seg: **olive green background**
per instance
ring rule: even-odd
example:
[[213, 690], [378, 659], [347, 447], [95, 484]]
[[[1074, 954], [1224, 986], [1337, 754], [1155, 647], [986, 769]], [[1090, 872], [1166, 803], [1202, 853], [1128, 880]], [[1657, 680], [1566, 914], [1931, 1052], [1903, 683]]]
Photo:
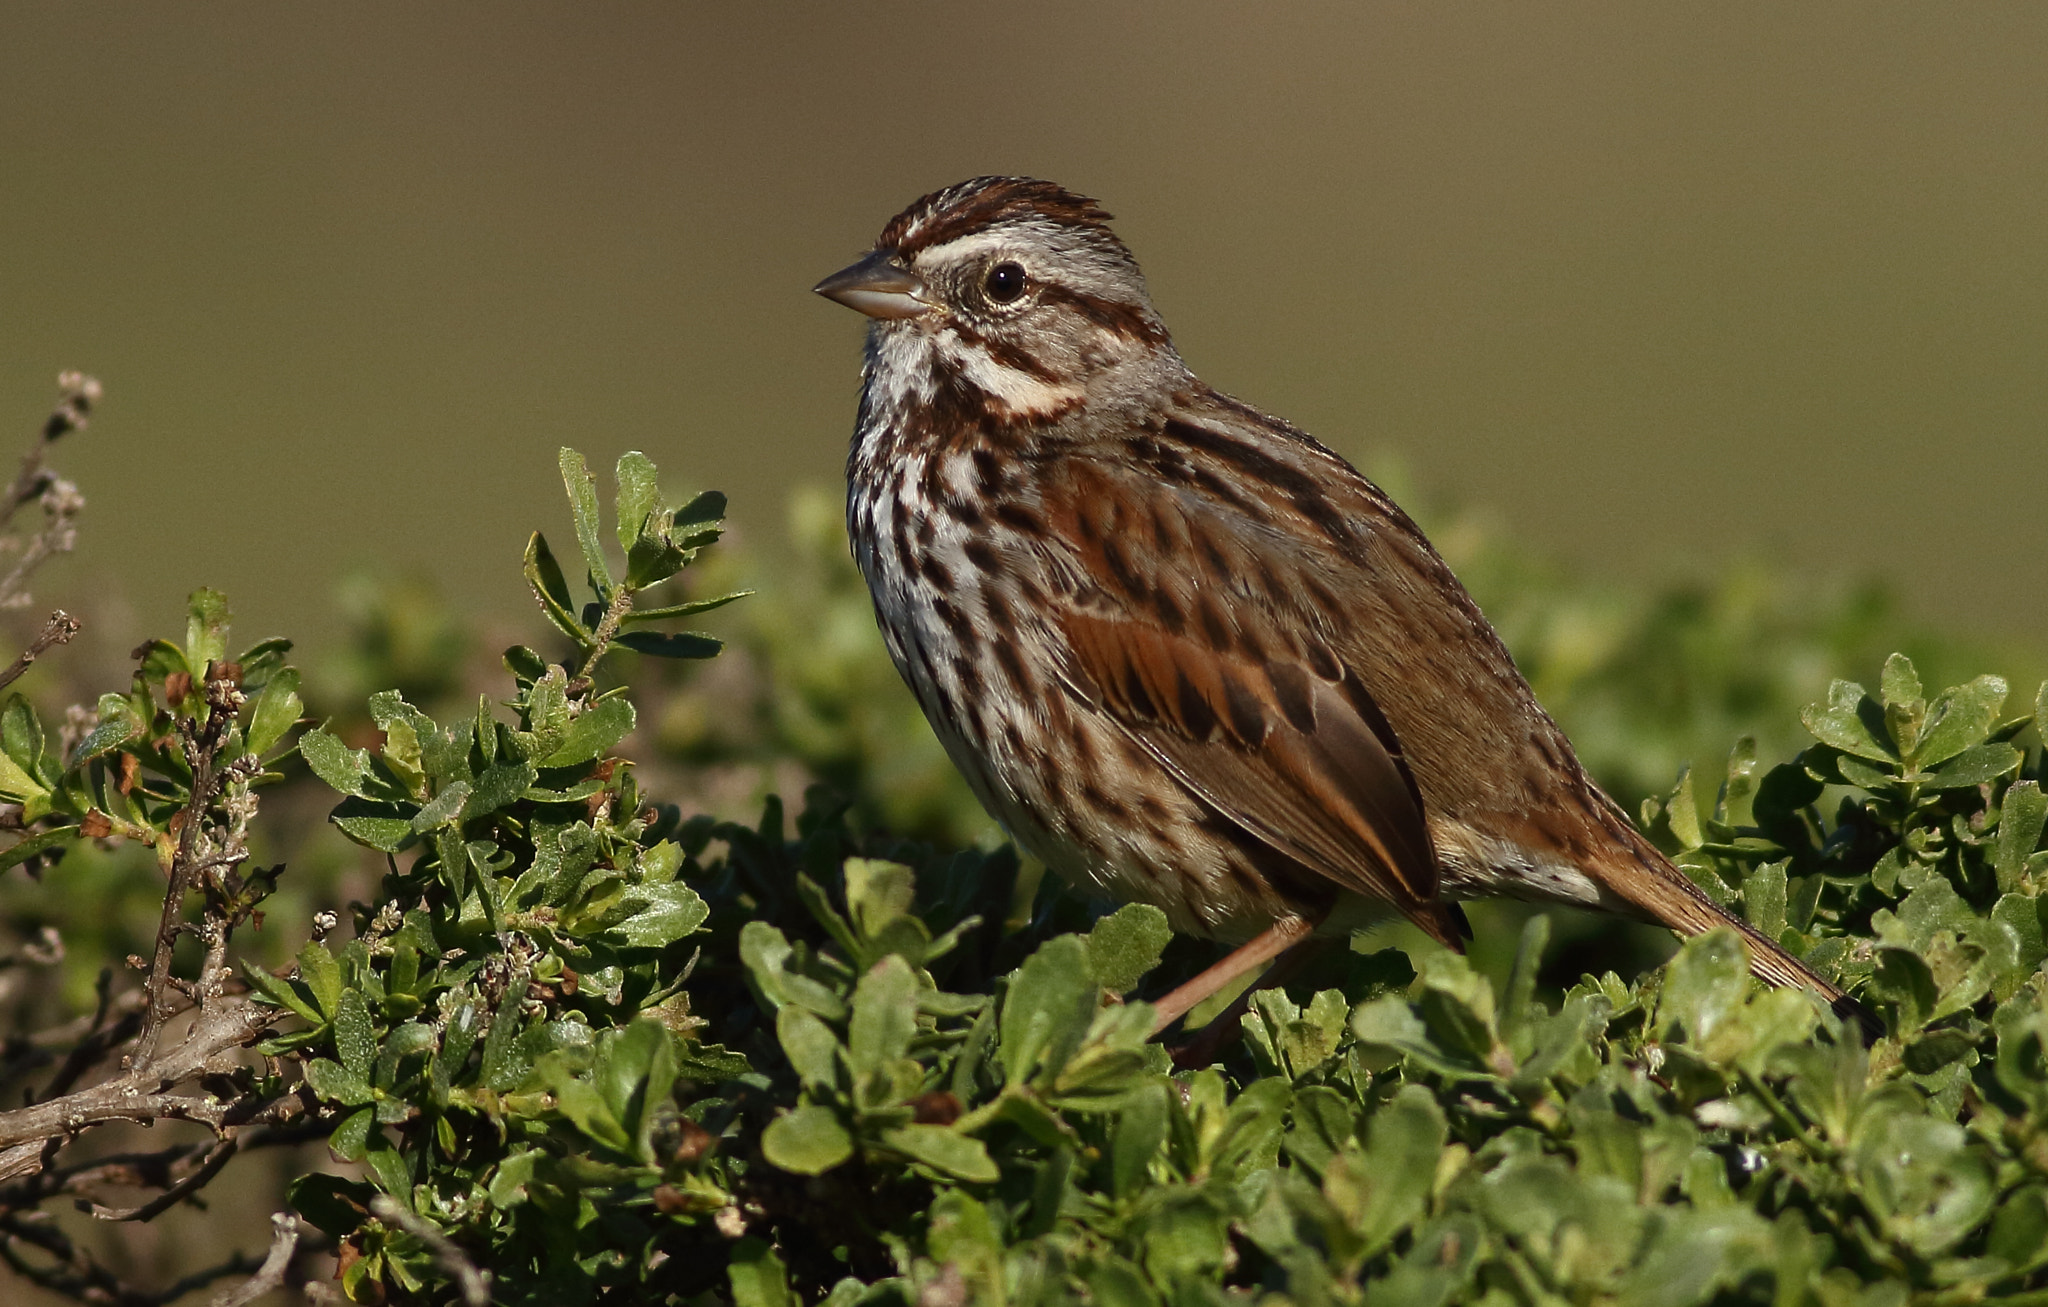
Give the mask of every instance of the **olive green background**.
[[90, 498], [80, 555], [42, 578], [39, 600], [124, 595], [134, 637], [180, 624], [179, 595], [201, 583], [228, 589], [247, 633], [331, 634], [335, 578], [357, 563], [433, 574], [470, 610], [520, 613], [519, 548], [533, 526], [564, 529], [552, 451], [573, 442], [602, 464], [638, 445], [688, 488], [724, 487], [745, 535], [772, 547], [791, 481], [836, 478], [854, 408], [861, 323], [807, 288], [859, 252], [891, 213], [923, 191], [981, 171], [1038, 173], [1103, 198], [1143, 261], [1182, 350], [1201, 375], [1351, 451], [1397, 450], [1430, 495], [1487, 506], [1529, 544], [1623, 577], [1751, 553], [1807, 570], [1894, 576], [1920, 613], [1982, 631], [2048, 635], [2048, 6], [1694, 5], [557, 5], [75, 5], [10, 0], [0, 11], [0, 434], [32, 430], [62, 366], [92, 369], [108, 386], [102, 418], [57, 460]]

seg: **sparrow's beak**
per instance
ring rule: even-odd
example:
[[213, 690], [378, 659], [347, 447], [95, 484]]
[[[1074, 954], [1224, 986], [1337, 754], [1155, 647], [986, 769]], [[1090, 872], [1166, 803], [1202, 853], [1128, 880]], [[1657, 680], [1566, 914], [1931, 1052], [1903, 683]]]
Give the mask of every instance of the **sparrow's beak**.
[[828, 277], [813, 288], [817, 293], [876, 319], [908, 319], [930, 312], [934, 306], [924, 298], [925, 288], [920, 279], [891, 260], [889, 251], [878, 250], [862, 260]]

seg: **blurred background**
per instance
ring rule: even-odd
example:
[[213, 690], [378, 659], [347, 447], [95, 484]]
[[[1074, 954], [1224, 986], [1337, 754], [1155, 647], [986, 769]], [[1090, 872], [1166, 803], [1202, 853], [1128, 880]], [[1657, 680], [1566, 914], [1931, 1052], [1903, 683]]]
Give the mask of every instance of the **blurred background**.
[[418, 573], [501, 615], [527, 611], [514, 560], [527, 532], [555, 514], [553, 449], [574, 442], [600, 463], [642, 446], [684, 485], [723, 487], [750, 542], [780, 549], [790, 483], [835, 481], [854, 410], [861, 322], [807, 292], [915, 195], [981, 171], [1041, 174], [1102, 198], [1144, 264], [1177, 342], [1202, 376], [1358, 455], [1397, 451], [1422, 491], [1487, 510], [1517, 541], [1623, 579], [1753, 555], [1804, 573], [1867, 572], [1894, 580], [1913, 612], [2000, 633], [2048, 634], [2048, 222], [2048, 8], [2011, 6], [1298, 4], [1246, 15], [1241, 5], [427, 6], [79, 5], [15, 0], [0, 17], [0, 432], [30, 432], [61, 366], [91, 369], [108, 385], [103, 417], [58, 463], [88, 494], [87, 547], [43, 588], [117, 590], [134, 611], [126, 642], [177, 621], [181, 596], [199, 583], [227, 589], [249, 629], [334, 637], [336, 584], [353, 567]]
[[[1931, 691], [1984, 670], [2007, 674], [2023, 712], [2048, 666], [2048, 8], [1391, 4], [1014, 6], [73, 5], [14, 0], [0, 7], [0, 460], [40, 427], [60, 368], [88, 368], [107, 386], [101, 411], [51, 458], [88, 498], [78, 548], [36, 575], [36, 600], [85, 614], [88, 635], [20, 683], [50, 721], [126, 681], [129, 647], [183, 629], [185, 593], [211, 584], [234, 601], [237, 647], [274, 632], [296, 637], [309, 709], [360, 744], [373, 737], [362, 697], [393, 686], [443, 718], [507, 687], [496, 651], [543, 635], [517, 566], [529, 530], [567, 539], [554, 450], [575, 444], [602, 470], [631, 447], [658, 460], [671, 499], [708, 486], [730, 493], [735, 534], [696, 574], [705, 593], [745, 584], [762, 592], [706, 621], [732, 648], [713, 663], [631, 669], [641, 728], [629, 744], [650, 794], [733, 818], [820, 781], [852, 801], [861, 825], [954, 845], [996, 838], [888, 667], [838, 529], [840, 467], [857, 397], [861, 321], [808, 293], [920, 193], [979, 172], [1036, 173], [1102, 198], [1143, 263], [1182, 352], [1205, 379], [1304, 426], [1387, 482], [1432, 531], [1598, 776], [1633, 809], [1693, 765], [1708, 806], [1739, 734], [1769, 767], [1806, 744], [1797, 713], [1838, 674], [1873, 682], [1886, 652], [1912, 652]], [[0, 958], [54, 928], [70, 958], [1, 995], [14, 1039], [89, 1008], [98, 964], [145, 945], [163, 891], [134, 847], [80, 850], [43, 881], [0, 876]], [[291, 865], [254, 955], [289, 956], [314, 908], [374, 897], [382, 868], [324, 825], [334, 794], [301, 775], [265, 798], [258, 857]], [[157, 1286], [261, 1237], [282, 1176], [327, 1162], [319, 1146], [254, 1159], [210, 1215], [185, 1208], [115, 1231], [64, 1218], [124, 1274]], [[1655, 959], [1669, 937], [1564, 922], [1546, 983]], [[1480, 911], [1477, 963], [1504, 972], [1516, 910]]]

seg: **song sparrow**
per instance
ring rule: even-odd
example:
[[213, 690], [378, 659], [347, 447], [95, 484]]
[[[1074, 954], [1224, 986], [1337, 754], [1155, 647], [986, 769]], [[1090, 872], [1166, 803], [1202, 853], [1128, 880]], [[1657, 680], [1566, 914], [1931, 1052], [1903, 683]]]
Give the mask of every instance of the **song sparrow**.
[[947, 750], [984, 804], [1022, 845], [1070, 880], [1162, 907], [1177, 930], [1248, 944], [1161, 1003], [1161, 1028], [1212, 991], [1315, 931], [1393, 909], [1454, 950], [1467, 930], [1453, 900], [1497, 896], [1605, 910], [1692, 935], [1723, 924], [1741, 931], [1763, 980], [1810, 987], [1847, 1011], [1854, 1003], [1776, 944], [1715, 905], [1645, 839], [1587, 775], [1481, 612], [1414, 523], [1370, 481], [1304, 433], [1208, 387], [1185, 366], [1149, 299], [1139, 268], [1095, 202], [1040, 180], [981, 176], [923, 197], [888, 223], [870, 255], [815, 288], [870, 317], [861, 403], [849, 461], [848, 530], [890, 654]]

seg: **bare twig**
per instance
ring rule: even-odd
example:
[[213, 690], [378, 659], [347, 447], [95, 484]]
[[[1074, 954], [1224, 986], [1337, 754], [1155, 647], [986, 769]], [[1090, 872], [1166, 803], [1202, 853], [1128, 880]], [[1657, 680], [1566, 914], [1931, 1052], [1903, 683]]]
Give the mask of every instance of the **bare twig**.
[[[0, 672], [0, 688], [4, 688], [23, 675], [39, 656], [53, 646], [67, 643], [80, 632], [83, 623], [60, 609], [51, 613], [40, 633], [9, 667]], [[0, 594], [6, 593], [6, 583], [0, 583]]]
[[111, 968], [103, 968], [95, 984], [97, 1003], [91, 1022], [84, 1037], [73, 1047], [58, 1071], [44, 1087], [40, 1096], [45, 1099], [57, 1097], [69, 1091], [88, 1068], [96, 1064], [115, 1043], [130, 1036], [135, 1028], [135, 1012], [131, 1010], [110, 1023], [109, 1016], [113, 1009]]
[[[101, 394], [98, 381], [81, 373], [69, 372], [59, 375], [60, 399], [38, 438], [25, 454], [17, 474], [0, 500], [0, 531], [5, 531], [23, 505], [39, 501], [45, 512], [44, 526], [27, 541], [14, 565], [0, 581], [0, 609], [23, 606], [29, 602], [25, 587], [28, 577], [53, 554], [71, 551], [76, 541], [76, 519], [86, 504], [75, 485], [51, 472], [44, 464], [49, 446], [68, 433], [82, 429]], [[9, 536], [0, 542], [11, 553], [17, 542]]]
[[[170, 983], [171, 960], [177, 939], [183, 930], [183, 899], [199, 880], [197, 864], [222, 852], [213, 848], [206, 829], [208, 812], [220, 795], [226, 776], [220, 762], [221, 747], [244, 699], [234, 682], [209, 667], [205, 685], [206, 709], [202, 720], [180, 722], [192, 783], [163, 905], [149, 975], [145, 985], [148, 1001], [141, 1032], [128, 1062], [133, 1069], [146, 1069], [154, 1058], [164, 1023], [175, 1008], [175, 992]], [[207, 956], [201, 977], [202, 990], [214, 978], [207, 973], [216, 970], [227, 938], [224, 929], [207, 939]]]
[[207, 1184], [236, 1153], [239, 1147], [237, 1136], [231, 1133], [216, 1141], [193, 1170], [147, 1202], [128, 1208], [111, 1208], [98, 1203], [84, 1204], [85, 1208], [93, 1216], [110, 1221], [149, 1221]]
[[[147, 1296], [114, 1274], [52, 1224], [20, 1217], [0, 1216], [0, 1260], [23, 1279], [50, 1291], [87, 1301], [127, 1304], [148, 1301]], [[21, 1255], [24, 1247], [37, 1249], [54, 1260], [54, 1264], [40, 1264]]]
[[[229, 754], [235, 723], [245, 702], [233, 664], [208, 664], [196, 715], [183, 717], [184, 688], [172, 692], [177, 741], [191, 779], [189, 797], [168, 830], [175, 841], [156, 939], [140, 990], [114, 994], [111, 975], [103, 975], [92, 1015], [7, 1044], [10, 1076], [62, 1058], [38, 1100], [0, 1114], [0, 1262], [29, 1282], [78, 1299], [130, 1307], [153, 1307], [230, 1277], [242, 1281], [215, 1301], [240, 1307], [283, 1285], [302, 1239], [297, 1219], [279, 1213], [267, 1258], [241, 1254], [160, 1290], [127, 1283], [54, 1223], [41, 1205], [64, 1194], [102, 1221], [146, 1221], [191, 1199], [243, 1151], [302, 1140], [310, 1127], [332, 1126], [304, 1086], [271, 1098], [253, 1088], [246, 1049], [272, 1027], [280, 1013], [237, 992], [227, 954], [231, 935], [265, 893], [274, 871], [242, 877], [259, 760]], [[101, 392], [96, 380], [69, 372], [60, 378], [60, 400], [0, 500], [0, 609], [21, 606], [28, 577], [49, 557], [72, 548], [83, 497], [45, 464], [52, 443], [85, 426]], [[65, 1150], [83, 1133], [108, 1122], [152, 1123], [162, 1119], [208, 1126], [213, 1138], [162, 1149], [79, 1161]], [[51, 614], [37, 638], [9, 665], [0, 665], [0, 690], [19, 679], [38, 656], [76, 636], [80, 623], [61, 611]], [[173, 952], [186, 932], [197, 936], [203, 952], [196, 975], [173, 974]], [[16, 805], [0, 808], [0, 826], [33, 835], [37, 826]], [[118, 1189], [142, 1189], [147, 1200], [131, 1206], [109, 1205], [101, 1196]], [[15, 524], [23, 507], [39, 503], [44, 517], [33, 533]], [[88, 838], [108, 833], [104, 815], [76, 832]], [[91, 714], [73, 713], [74, 732], [90, 729]], [[203, 908], [187, 919], [195, 891], [204, 896]], [[133, 838], [160, 838], [155, 831], [120, 830]]]
[[211, 1307], [242, 1307], [267, 1293], [281, 1287], [300, 1238], [299, 1224], [296, 1217], [287, 1212], [277, 1212], [271, 1218], [274, 1230], [272, 1245], [264, 1261], [255, 1274], [241, 1285], [217, 1296]]
[[[221, 1146], [221, 1140], [208, 1139], [149, 1152], [112, 1154], [64, 1167], [46, 1164], [43, 1169], [0, 1188], [0, 1213], [23, 1211], [58, 1195], [89, 1196], [109, 1188], [167, 1188], [185, 1183], [196, 1169], [207, 1166]], [[295, 1146], [327, 1136], [333, 1122], [316, 1113], [306, 1113], [275, 1123], [233, 1128], [237, 1156], [261, 1149]], [[149, 1219], [150, 1214], [138, 1212], [132, 1219]], [[184, 1189], [188, 1196], [198, 1185]], [[123, 1214], [115, 1211], [107, 1220]]]
[[86, 504], [75, 485], [60, 478], [50, 477], [41, 497], [46, 514], [45, 526], [29, 542], [15, 566], [0, 582], [0, 608], [22, 607], [31, 602], [24, 586], [28, 576], [53, 554], [70, 551], [74, 547], [77, 535], [75, 520]]
[[21, 506], [42, 496], [50, 479], [44, 467], [48, 446], [67, 434], [84, 429], [88, 424], [90, 412], [102, 396], [102, 386], [96, 379], [76, 370], [59, 374], [59, 400], [43, 427], [40, 437], [23, 457], [21, 466], [0, 503], [0, 531], [4, 529]]
[[208, 1074], [238, 1069], [235, 1052], [260, 1037], [278, 1017], [278, 1011], [237, 996], [200, 1009], [187, 1035], [146, 1065], [137, 1064], [125, 1074], [71, 1094], [0, 1114], [0, 1151], [0, 1178], [1, 1182], [34, 1169], [35, 1156], [19, 1157], [24, 1145], [39, 1149], [42, 1141], [106, 1121], [190, 1120], [220, 1131], [232, 1125], [288, 1118], [303, 1110], [303, 1104], [293, 1096], [266, 1102], [239, 1100], [224, 1102], [210, 1094], [188, 1095], [167, 1092], [167, 1087]]
[[451, 1240], [435, 1226], [405, 1208], [387, 1195], [379, 1194], [371, 1200], [372, 1214], [388, 1225], [394, 1225], [426, 1244], [440, 1267], [454, 1279], [466, 1307], [490, 1307], [489, 1274], [482, 1270]]
[[594, 682], [595, 670], [618, 635], [625, 616], [632, 611], [636, 592], [621, 579], [602, 614], [587, 655], [568, 690], [572, 697], [579, 697], [588, 693]]

